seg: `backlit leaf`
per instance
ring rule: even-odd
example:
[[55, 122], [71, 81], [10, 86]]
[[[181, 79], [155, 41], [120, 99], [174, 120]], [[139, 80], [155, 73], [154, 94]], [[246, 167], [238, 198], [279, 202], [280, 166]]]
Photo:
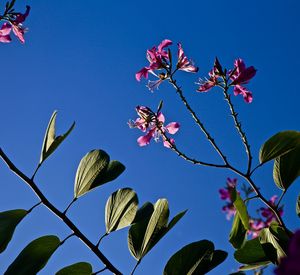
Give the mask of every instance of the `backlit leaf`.
[[232, 227], [229, 238], [229, 242], [233, 245], [234, 248], [239, 249], [244, 243], [246, 239], [247, 234], [247, 230], [244, 226], [242, 222], [238, 213], [236, 213], [234, 217]]
[[300, 132], [291, 130], [289, 131], [285, 131], [277, 133], [264, 143], [260, 150], [259, 158], [261, 164], [271, 160], [285, 154], [299, 145], [300, 145]]
[[138, 199], [136, 193], [132, 189], [128, 188], [123, 188], [125, 189], [120, 189], [113, 193], [109, 198], [106, 204], [105, 211], [105, 215], [106, 233], [111, 233], [109, 232], [115, 231], [130, 225], [133, 221], [135, 217], [137, 211], [138, 205]]
[[43, 236], [33, 241], [26, 246], [8, 268], [4, 274], [5, 275], [22, 275], [37, 274], [47, 263], [51, 256], [60, 245], [60, 241], [58, 237], [54, 236]]
[[6, 248], [12, 237], [17, 226], [27, 214], [28, 213], [26, 210], [20, 209], [16, 209], [18, 210], [11, 210], [3, 212], [0, 212], [0, 253], [2, 253]]
[[246, 205], [236, 190], [236, 188], [232, 188], [230, 192], [231, 201], [232, 201], [237, 212], [237, 213], [239, 216], [243, 225], [247, 231], [250, 227], [249, 226], [249, 218]]
[[84, 262], [79, 262], [66, 267], [60, 270], [55, 274], [57, 275], [92, 275], [93, 273], [91, 264]]
[[71, 132], [75, 126], [75, 121], [64, 135], [56, 136], [56, 121], [57, 111], [54, 111], [54, 112], [51, 117], [44, 137], [40, 159], [40, 164], [46, 160], [55, 150]]

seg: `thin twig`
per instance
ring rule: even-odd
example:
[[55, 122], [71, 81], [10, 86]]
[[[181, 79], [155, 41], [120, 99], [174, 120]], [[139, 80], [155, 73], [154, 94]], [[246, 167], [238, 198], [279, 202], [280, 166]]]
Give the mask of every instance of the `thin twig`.
[[140, 263], [141, 261], [140, 260], [138, 261], [137, 262], [132, 271], [130, 274], [131, 275], [133, 275], [136, 269]]
[[12, 172], [13, 172], [29, 186], [46, 207], [64, 222], [70, 229], [103, 263], [110, 271], [118, 275], [123, 275], [106, 257], [84, 234], [80, 231], [70, 219], [53, 205], [44, 195], [34, 182], [19, 170], [10, 160], [6, 155], [0, 147], [0, 156], [7, 165]]
[[245, 147], [248, 158], [248, 159], [247, 175], [250, 174], [252, 163], [252, 156], [249, 143], [248, 142], [247, 137], [245, 133], [242, 128], [241, 122], [239, 121], [238, 120], [238, 114], [235, 110], [230, 98], [230, 96], [227, 91], [228, 91], [228, 87], [226, 83], [225, 82], [225, 87], [223, 87], [223, 91], [225, 99], [227, 102], [228, 103], [232, 118], [233, 118], [235, 126], [240, 136]]
[[204, 125], [193, 110], [185, 98], [183, 94], [183, 92], [179, 86], [177, 85], [176, 80], [173, 79], [172, 75], [169, 76], [169, 81], [175, 89], [181, 100], [186, 107], [190, 113], [192, 117], [201, 130], [205, 135], [208, 140], [216, 151], [220, 156], [225, 164], [228, 164], [227, 158], [226, 157], [222, 152], [220, 148], [219, 148], [214, 140], [210, 134], [206, 129]]
[[40, 202], [31, 207], [28, 211], [27, 209], [27, 213], [29, 213], [35, 208], [42, 204], [42, 201], [40, 201]]
[[73, 236], [75, 236], [75, 233], [71, 233], [73, 234], [68, 235], [65, 239], [60, 242], [60, 245], [63, 245], [67, 240]]
[[104, 268], [96, 272], [92, 273], [92, 275], [95, 275], [105, 271], [106, 269], [107, 271], [107, 267], [104, 267]]
[[41, 163], [39, 163], [33, 174], [31, 178], [31, 180], [34, 180], [34, 178], [36, 174], [41, 166]]
[[281, 202], [281, 201], [286, 193], [287, 190], [286, 189], [282, 191], [284, 192], [282, 192], [280, 197], [279, 198], [278, 202], [276, 206], [276, 208], [278, 208]]
[[99, 246], [101, 242], [104, 237], [108, 236], [109, 233], [105, 233], [105, 234], [101, 236], [96, 245], [96, 247], [100, 247]]
[[69, 209], [72, 205], [77, 199], [76, 197], [74, 198], [73, 199], [69, 204], [65, 210], [64, 209], [63, 214], [66, 214]]

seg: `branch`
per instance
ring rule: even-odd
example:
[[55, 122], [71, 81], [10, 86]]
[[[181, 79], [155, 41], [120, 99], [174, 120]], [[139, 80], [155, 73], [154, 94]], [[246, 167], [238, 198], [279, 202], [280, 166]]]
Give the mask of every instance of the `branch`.
[[181, 89], [177, 84], [175, 79], [174, 81], [173, 77], [170, 74], [169, 81], [175, 89], [181, 100], [186, 107], [190, 113], [192, 117], [201, 130], [205, 135], [208, 140], [220, 156], [225, 164], [228, 165], [228, 162], [226, 156], [225, 156], [217, 145], [212, 137], [206, 129], [204, 125], [200, 120], [189, 104], [185, 98]]
[[65, 214], [60, 211], [52, 204], [48, 200], [33, 181], [20, 171], [10, 160], [6, 155], [0, 147], [0, 156], [7, 165], [12, 172], [13, 172], [20, 178], [28, 185], [47, 208], [63, 221], [78, 238], [96, 255], [111, 272], [118, 275], [123, 275], [105, 256], [87, 237], [83, 234]]
[[240, 123], [238, 120], [238, 113], [235, 112], [234, 107], [231, 101], [230, 96], [227, 91], [228, 89], [227, 85], [225, 82], [226, 86], [221, 88], [223, 88], [223, 90], [224, 96], [229, 106], [232, 118], [233, 118], [235, 126], [240, 136], [245, 147], [248, 158], [248, 163], [247, 174], [250, 174], [252, 162], [252, 156], [249, 143], [248, 142], [245, 132], [242, 129], [241, 121]]

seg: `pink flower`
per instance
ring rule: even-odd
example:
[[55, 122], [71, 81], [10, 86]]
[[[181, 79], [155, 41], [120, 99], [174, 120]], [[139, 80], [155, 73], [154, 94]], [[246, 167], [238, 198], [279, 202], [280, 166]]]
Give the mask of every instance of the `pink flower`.
[[247, 103], [251, 103], [253, 99], [252, 95], [253, 94], [249, 91], [243, 86], [240, 84], [247, 84], [255, 75], [257, 70], [252, 66], [248, 67], [247, 68], [243, 60], [239, 58], [239, 59], [235, 60], [234, 65], [234, 69], [231, 71], [229, 73], [230, 78], [232, 81], [230, 85], [235, 87], [234, 88], [234, 95], [239, 95], [240, 93], [243, 97], [245, 102]]
[[221, 189], [219, 189], [220, 197], [221, 199], [226, 201], [226, 204], [222, 207], [222, 211], [226, 213], [226, 216], [227, 220], [230, 220], [232, 216], [236, 213], [236, 210], [231, 199], [231, 195], [230, 194], [232, 190], [233, 189], [235, 188], [237, 183], [237, 179], [236, 178], [232, 179], [231, 178], [227, 178], [226, 187]]
[[198, 89], [196, 90], [199, 92], [206, 92], [208, 91], [215, 86], [219, 84], [218, 79], [219, 78], [222, 76], [223, 71], [221, 65], [216, 57], [213, 68], [208, 74], [209, 75], [209, 79], [204, 80], [200, 79], [199, 83], [200, 85]]
[[147, 80], [148, 76], [148, 71], [153, 72], [153, 70], [162, 69], [165, 65], [166, 67], [166, 61], [169, 59], [168, 52], [164, 49], [173, 43], [172, 42], [171, 40], [165, 39], [159, 44], [157, 48], [156, 49], [156, 45], [149, 50], [148, 49], [146, 55], [149, 62], [149, 66], [144, 67], [139, 71], [137, 72], [135, 76], [137, 81], [140, 81], [142, 77], [146, 78]]
[[130, 128], [137, 128], [144, 132], [148, 132], [145, 135], [141, 136], [137, 139], [139, 146], [145, 146], [149, 144], [152, 138], [157, 142], [159, 141], [162, 136], [164, 146], [168, 148], [175, 142], [174, 139], [165, 140], [162, 133], [175, 134], [179, 130], [180, 126], [178, 122], [172, 122], [165, 126], [164, 125], [165, 119], [164, 115], [160, 112], [157, 114], [153, 112], [150, 108], [143, 106], [137, 106], [136, 108], [137, 114], [140, 116], [135, 121], [131, 121], [128, 123]]
[[24, 34], [26, 31], [22, 24], [26, 19], [29, 14], [30, 10], [30, 6], [26, 6], [26, 10], [24, 14], [18, 13], [14, 14], [14, 19], [10, 20], [2, 25], [1, 29], [0, 30], [0, 42], [2, 42], [6, 43], [11, 42], [11, 38], [10, 35], [12, 29], [13, 33], [17, 36], [21, 43], [25, 43]]
[[194, 66], [193, 62], [186, 57], [183, 50], [181, 43], [178, 43], [178, 58], [177, 67], [178, 69], [183, 71], [190, 72], [194, 73], [198, 71], [198, 67]]

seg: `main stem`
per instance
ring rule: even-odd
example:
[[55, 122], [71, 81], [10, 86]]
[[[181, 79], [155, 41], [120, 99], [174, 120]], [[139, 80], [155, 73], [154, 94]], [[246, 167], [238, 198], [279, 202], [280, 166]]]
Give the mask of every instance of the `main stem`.
[[74, 224], [66, 215], [59, 210], [47, 199], [34, 182], [34, 181], [29, 178], [14, 165], [6, 155], [0, 147], [0, 156], [7, 165], [11, 171], [12, 171], [27, 184], [46, 207], [64, 222], [83, 243], [96, 255], [111, 272], [118, 275], [123, 275], [105, 256], [98, 248], [98, 247], [93, 244]]

